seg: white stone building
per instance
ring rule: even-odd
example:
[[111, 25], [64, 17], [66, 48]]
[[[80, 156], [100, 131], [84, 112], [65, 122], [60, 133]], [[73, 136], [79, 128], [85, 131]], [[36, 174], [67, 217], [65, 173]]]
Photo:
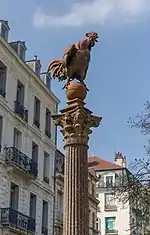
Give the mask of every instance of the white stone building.
[[[62, 235], [63, 231], [63, 203], [64, 197], [63, 199], [64, 185], [64, 156], [61, 152], [57, 150], [56, 155], [56, 167], [55, 178], [56, 182], [55, 187], [56, 185], [55, 191], [56, 195], [55, 202], [56, 207], [55, 208], [55, 235]], [[88, 182], [89, 202], [89, 235], [99, 235], [99, 233], [96, 222], [99, 201], [96, 198], [96, 183], [98, 179], [97, 178], [94, 171], [90, 170], [89, 169], [88, 178]]]
[[39, 234], [50, 235], [54, 234], [53, 228], [54, 216], [54, 164], [56, 145], [56, 129], [51, 119], [51, 115], [57, 113], [57, 108], [59, 101], [51, 90], [51, 78], [45, 74], [41, 74], [41, 64], [35, 55], [34, 60], [26, 61], [26, 49], [25, 42], [20, 41], [8, 43], [8, 37], [9, 29], [8, 22], [0, 20], [0, 25], [0, 235], [20, 233], [23, 234]]
[[121, 153], [117, 153], [115, 157], [115, 163], [108, 162], [98, 157], [89, 157], [89, 167], [96, 171], [96, 176], [100, 178], [96, 186], [96, 197], [100, 202], [99, 206], [100, 210], [97, 214], [97, 226], [99, 230], [101, 235], [142, 235], [141, 230], [137, 229], [135, 225], [136, 220], [136, 216], [134, 213], [135, 206], [128, 202], [124, 203], [123, 201], [118, 201], [115, 194], [114, 186], [119, 186], [120, 182], [122, 178], [122, 174], [124, 171], [124, 174], [129, 173], [128, 169], [126, 167], [126, 159]]

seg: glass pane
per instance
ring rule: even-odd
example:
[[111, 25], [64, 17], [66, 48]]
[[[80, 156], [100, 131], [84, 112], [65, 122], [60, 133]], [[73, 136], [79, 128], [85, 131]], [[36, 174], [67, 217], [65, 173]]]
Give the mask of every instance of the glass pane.
[[107, 218], [106, 219], [106, 230], [108, 231], [116, 229], [115, 228], [115, 219], [117, 218], [113, 217], [109, 217]]

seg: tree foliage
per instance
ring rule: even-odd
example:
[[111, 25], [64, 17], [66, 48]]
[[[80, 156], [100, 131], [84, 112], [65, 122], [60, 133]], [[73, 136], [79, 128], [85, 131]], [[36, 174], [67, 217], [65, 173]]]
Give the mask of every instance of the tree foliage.
[[148, 142], [144, 147], [147, 154], [147, 157], [138, 159], [134, 159], [134, 160], [130, 165], [130, 173], [128, 170], [126, 176], [123, 175], [122, 186], [117, 189], [121, 199], [125, 202], [129, 202], [130, 203], [133, 216], [133, 220], [131, 222], [131, 228], [133, 228], [133, 230], [137, 230], [143, 228], [144, 228], [142, 235], [143, 234], [150, 234], [150, 102], [147, 102], [144, 107], [144, 111], [139, 114], [134, 118], [130, 118], [128, 122], [131, 128], [138, 128], [141, 132], [143, 134], [147, 135], [148, 139]]

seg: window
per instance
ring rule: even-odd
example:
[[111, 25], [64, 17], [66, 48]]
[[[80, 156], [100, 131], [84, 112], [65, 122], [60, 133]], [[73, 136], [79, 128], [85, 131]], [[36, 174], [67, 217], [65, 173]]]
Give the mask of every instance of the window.
[[1, 151], [2, 142], [2, 138], [3, 126], [3, 118], [4, 117], [0, 116], [0, 153]]
[[50, 157], [48, 153], [46, 152], [44, 152], [44, 161], [43, 176], [43, 181], [49, 184], [49, 173], [50, 161]]
[[15, 209], [13, 210], [18, 210], [18, 206], [19, 196], [19, 186], [15, 184], [12, 182], [11, 181], [11, 185], [10, 198], [10, 208]]
[[14, 108], [14, 112], [20, 116], [24, 121], [28, 122], [28, 111], [24, 106], [24, 99], [25, 91], [25, 87], [18, 79], [17, 85], [16, 100], [14, 103], [15, 104]]
[[17, 90], [16, 99], [17, 103], [21, 104], [19, 105], [24, 105], [24, 98], [25, 88], [23, 84], [18, 80], [17, 86]]
[[113, 176], [106, 176], [106, 187], [112, 187], [113, 185]]
[[48, 201], [47, 203], [44, 199], [43, 201], [43, 205], [42, 218], [42, 234], [46, 235], [48, 232], [47, 230], [48, 226]]
[[34, 125], [36, 125], [39, 129], [40, 127], [40, 100], [36, 97], [35, 96], [34, 103], [34, 120], [33, 121]]
[[104, 180], [104, 176], [99, 176], [99, 182], [97, 184], [97, 188], [101, 188], [105, 187]]
[[32, 159], [34, 162], [38, 162], [38, 145], [34, 142], [32, 142]]
[[0, 61], [0, 95], [4, 97], [5, 99], [6, 91], [6, 84], [7, 70], [6, 66]]
[[29, 216], [32, 218], [36, 219], [36, 195], [32, 193], [30, 193], [30, 209]]
[[105, 194], [105, 210], [116, 210], [117, 208], [115, 204], [115, 195], [113, 194]]
[[115, 231], [115, 226], [116, 218], [114, 217], [106, 217], [105, 220], [105, 225], [106, 233], [113, 232]]
[[45, 129], [45, 133], [50, 139], [51, 135], [51, 113], [49, 109], [47, 107], [46, 110], [46, 122]]
[[13, 147], [14, 147], [19, 150], [21, 150], [21, 133], [18, 129], [14, 128], [14, 134], [13, 143]]

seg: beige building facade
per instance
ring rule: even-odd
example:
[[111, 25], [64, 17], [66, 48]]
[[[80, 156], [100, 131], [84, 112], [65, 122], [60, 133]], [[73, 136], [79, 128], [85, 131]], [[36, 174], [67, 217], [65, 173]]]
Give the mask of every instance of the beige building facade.
[[1, 20], [0, 23], [0, 180], [0, 235], [11, 234], [38, 234], [51, 235], [54, 233], [53, 228], [54, 218], [53, 220], [54, 202], [54, 163], [56, 147], [56, 129], [51, 119], [51, 115], [57, 113], [57, 108], [59, 101], [51, 90], [51, 78], [44, 73], [41, 74], [41, 65], [40, 61], [36, 56], [31, 60], [26, 61], [26, 46], [24, 41], [8, 42], [9, 27], [8, 22]]
[[89, 165], [91, 169], [95, 170], [96, 175], [99, 179], [96, 185], [96, 197], [100, 202], [99, 206], [101, 210], [97, 212], [97, 228], [101, 231], [101, 235], [143, 235], [142, 228], [136, 228], [136, 220], [137, 218], [135, 213], [136, 205], [134, 205], [128, 201], [123, 201], [118, 197], [117, 199], [117, 191], [114, 189], [119, 186], [122, 179], [122, 174], [126, 175], [130, 172], [127, 169], [126, 162], [126, 158], [120, 153], [116, 153], [115, 158], [115, 162], [113, 163], [109, 162], [98, 157], [89, 157]]

